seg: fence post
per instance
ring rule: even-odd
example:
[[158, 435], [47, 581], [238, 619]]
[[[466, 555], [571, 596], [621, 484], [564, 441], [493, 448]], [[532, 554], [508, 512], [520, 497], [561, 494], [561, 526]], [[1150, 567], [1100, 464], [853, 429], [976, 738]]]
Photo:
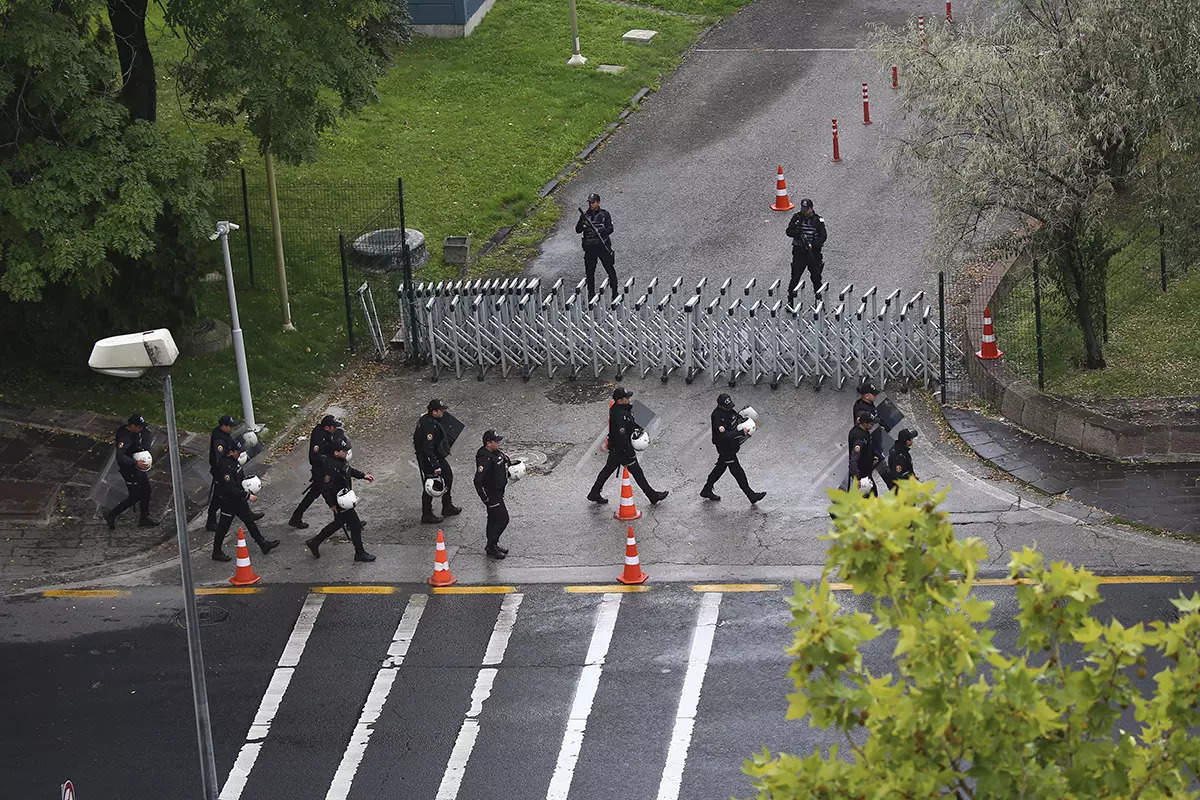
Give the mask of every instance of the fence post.
[[940, 370], [940, 397], [942, 405], [947, 402], [947, 395], [946, 384], [947, 380], [945, 316], [945, 280], [944, 271], [939, 271], [938, 291], [939, 299], [939, 333], [940, 339], [939, 348]]
[[339, 248], [344, 294], [349, 352], [354, 355], [356, 351], [354, 338], [351, 305], [349, 292], [348, 269], [347, 264], [344, 233], [339, 230]]
[[1040, 277], [1039, 259], [1033, 258], [1035, 329], [1038, 385], [1039, 391], [1044, 391], [1044, 359], [1043, 336], [1041, 306]]
[[1167, 266], [1167, 260], [1165, 250], [1165, 228], [1162, 205], [1161, 199], [1163, 195], [1161, 160], [1156, 161], [1156, 170], [1158, 186], [1159, 209], [1158, 218], [1159, 242], [1159, 252], [1161, 287], [1163, 292], [1168, 291]]
[[246, 171], [243, 166], [240, 170], [244, 217], [244, 234], [246, 239], [248, 259], [249, 275], [251, 289], [255, 287], [254, 270], [251, 235], [251, 225], [248, 201], [248, 195], [246, 175]]
[[411, 255], [407, 240], [404, 206], [403, 179], [398, 177], [398, 198], [401, 232], [402, 230], [402, 252], [403, 278], [405, 289], [405, 300], [406, 334], [408, 351], [407, 358], [410, 364], [416, 364], [420, 363], [419, 333], [417, 323], [411, 263]]

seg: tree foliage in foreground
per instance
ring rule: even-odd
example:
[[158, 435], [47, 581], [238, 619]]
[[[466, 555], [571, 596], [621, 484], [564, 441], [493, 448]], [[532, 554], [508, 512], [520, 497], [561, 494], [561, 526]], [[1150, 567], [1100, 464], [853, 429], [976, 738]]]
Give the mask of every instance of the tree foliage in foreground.
[[[1012, 555], [1009, 575], [1017, 580], [1019, 638], [1016, 653], [1000, 652], [988, 626], [994, 604], [972, 596], [977, 567], [987, 550], [978, 538], [956, 539], [933, 483], [903, 482], [898, 495], [864, 499], [855, 493], [832, 492], [834, 525], [824, 575], [817, 587], [798, 586], [791, 602], [795, 632], [790, 673], [797, 691], [789, 697], [788, 717], [834, 733], [844, 744], [803, 756], [761, 753], [746, 763], [761, 800], [876, 798], [1195, 798], [1200, 766], [1200, 738], [1188, 734], [1200, 727], [1200, 594], [1174, 600], [1178, 619], [1131, 626], [1095, 619], [1099, 580], [1089, 571], [1058, 563], [1046, 567], [1040, 554], [1028, 548]], [[892, 672], [876, 675], [863, 665], [862, 647], [884, 635], [895, 636]], [[871, 612], [843, 613], [829, 587], [832, 574], [872, 599]], [[1148, 682], [1148, 656], [1161, 666]]]

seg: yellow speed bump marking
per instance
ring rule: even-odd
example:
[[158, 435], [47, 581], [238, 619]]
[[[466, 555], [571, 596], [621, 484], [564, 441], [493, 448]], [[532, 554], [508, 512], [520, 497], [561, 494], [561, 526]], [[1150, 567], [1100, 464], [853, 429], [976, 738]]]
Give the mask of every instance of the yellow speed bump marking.
[[650, 591], [652, 587], [643, 585], [633, 585], [617, 584], [615, 585], [568, 585], [563, 588], [568, 593], [641, 593]]
[[265, 587], [245, 587], [223, 586], [217, 586], [215, 587], [199, 587], [195, 589], [195, 595], [249, 595], [262, 593]]
[[695, 584], [691, 587], [694, 592], [724, 592], [728, 593], [737, 592], [770, 592], [777, 591], [782, 587], [778, 584], [744, 583], [720, 583], [716, 584]]
[[318, 586], [310, 588], [312, 592], [322, 594], [392, 594], [396, 592], [396, 587], [383, 585], [360, 585], [358, 586]]
[[516, 592], [516, 587], [512, 586], [498, 585], [480, 585], [472, 586], [469, 585], [465, 586], [453, 586], [435, 587], [431, 589], [433, 594], [459, 595], [476, 594], [510, 594]]
[[126, 596], [130, 594], [129, 590], [117, 589], [63, 589], [59, 590], [47, 590], [42, 593], [44, 597], [83, 598], [110, 598]]

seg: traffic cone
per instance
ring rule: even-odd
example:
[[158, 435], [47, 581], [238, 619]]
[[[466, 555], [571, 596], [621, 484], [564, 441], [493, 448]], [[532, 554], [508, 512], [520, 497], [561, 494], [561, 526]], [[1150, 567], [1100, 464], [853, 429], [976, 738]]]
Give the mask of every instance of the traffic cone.
[[251, 585], [260, 581], [261, 577], [255, 574], [252, 568], [245, 536], [244, 530], [239, 526], [236, 549], [236, 566], [235, 575], [228, 580], [233, 586], [242, 586]]
[[640, 566], [640, 562], [635, 539], [633, 527], [628, 525], [625, 557], [623, 573], [616, 579], [623, 584], [640, 584], [648, 581], [649, 575], [643, 572]]
[[1001, 358], [1004, 353], [998, 349], [994, 332], [991, 314], [990, 305], [985, 307], [984, 326], [983, 334], [981, 344], [981, 349], [976, 353], [977, 357], [983, 360], [993, 360]]
[[774, 203], [771, 207], [772, 210], [781, 211], [788, 211], [795, 207], [788, 197], [782, 166], [778, 165], [777, 184]]
[[620, 503], [618, 510], [614, 514], [614, 519], [622, 521], [632, 521], [641, 518], [641, 513], [634, 504], [632, 485], [629, 473], [627, 468], [623, 467], [623, 472]]
[[443, 532], [440, 528], [437, 535], [434, 570], [432, 576], [428, 579], [428, 583], [433, 586], [448, 586], [456, 583], [456, 579], [449, 569]]

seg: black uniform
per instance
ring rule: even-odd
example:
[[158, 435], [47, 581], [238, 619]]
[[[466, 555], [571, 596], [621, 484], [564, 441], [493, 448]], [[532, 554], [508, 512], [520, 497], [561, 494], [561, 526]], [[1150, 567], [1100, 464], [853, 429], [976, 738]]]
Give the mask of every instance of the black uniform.
[[355, 508], [342, 509], [337, 502], [339, 492], [343, 489], [352, 489], [352, 479], [364, 479], [366, 474], [354, 468], [346, 462], [333, 456], [321, 456], [321, 493], [324, 500], [333, 512], [335, 518], [306, 543], [315, 556], [319, 557], [318, 547], [322, 543], [338, 529], [344, 526], [349, 534], [355, 549], [355, 561], [373, 561], [374, 557], [365, 551], [362, 539], [362, 523]]
[[710, 499], [719, 500], [719, 496], [713, 493], [714, 484], [727, 470], [731, 473], [746, 496], [754, 503], [761, 499], [766, 494], [754, 492], [750, 487], [747, 476], [738, 459], [738, 452], [747, 435], [736, 429], [745, 419], [731, 408], [719, 406], [711, 413], [712, 441], [717, 451], [717, 461], [707, 479], [700, 495]]
[[858, 483], [861, 478], [870, 478], [873, 487], [872, 492], [877, 495], [878, 491], [872, 474], [878, 461], [871, 440], [870, 432], [862, 429], [861, 425], [856, 425], [850, 430], [848, 438], [849, 462], [849, 491], [858, 491]]
[[480, 447], [476, 455], [476, 468], [474, 483], [477, 493], [487, 509], [486, 538], [486, 546], [490, 551], [498, 547], [500, 537], [509, 522], [509, 514], [506, 507], [504, 495], [508, 480], [507, 469], [511, 461], [501, 450], [490, 451], [485, 445]]
[[793, 215], [786, 229], [786, 235], [793, 239], [791, 274], [789, 285], [789, 303], [794, 304], [796, 288], [803, 277], [805, 269], [809, 271], [814, 291], [822, 284], [823, 263], [822, 248], [827, 238], [827, 233], [824, 221], [814, 210], [812, 214], [806, 216], [802, 211]]
[[134, 453], [149, 449], [150, 437], [148, 430], [144, 427], [141, 431], [131, 431], [127, 425], [123, 425], [115, 432], [115, 451], [118, 468], [125, 482], [128, 492], [128, 497], [109, 512], [107, 518], [111, 528], [117, 516], [135, 505], [140, 507], [139, 525], [153, 525], [148, 513], [151, 494], [151, 488], [147, 474], [137, 467], [132, 457]]
[[329, 432], [325, 430], [325, 426], [319, 424], [315, 426], [310, 434], [308, 449], [308, 458], [310, 466], [310, 482], [300, 502], [292, 514], [289, 522], [293, 527], [302, 528], [309, 527], [302, 520], [303, 515], [308, 509], [318, 496], [322, 494], [323, 473], [321, 465], [323, 457], [332, 455], [332, 438]]
[[618, 281], [614, 266], [615, 257], [610, 238], [614, 230], [612, 220], [608, 211], [599, 208], [595, 210], [590, 209], [582, 214], [577, 222], [576, 233], [581, 233], [589, 301], [595, 294], [595, 271], [598, 260], [602, 263], [607, 274], [613, 300], [618, 296]]
[[460, 509], [454, 506], [452, 500], [453, 472], [448, 461], [442, 453], [448, 453], [448, 447], [445, 443], [445, 433], [437, 419], [427, 412], [420, 417], [414, 433], [413, 441], [416, 458], [422, 477], [422, 515], [425, 520], [435, 519], [432, 508], [433, 497], [424, 491], [424, 481], [435, 476], [435, 472], [440, 469], [438, 475], [443, 479], [445, 486], [445, 493], [441, 496], [443, 517], [459, 513]]
[[631, 406], [615, 401], [609, 411], [608, 457], [604, 466], [597, 477], [587, 498], [594, 500], [600, 500], [603, 485], [618, 468], [624, 466], [652, 503], [656, 503], [666, 496], [667, 492], [658, 492], [650, 486], [639, 463], [631, 441], [635, 428], [639, 427], [634, 418]]
[[912, 461], [911, 451], [904, 440], [898, 440], [893, 444], [888, 457], [887, 482], [891, 487], [896, 481], [906, 478], [915, 478]]
[[226, 455], [220, 459], [215, 469], [216, 495], [220, 512], [218, 524], [214, 533], [213, 556], [215, 560], [230, 560], [223, 550], [223, 542], [235, 516], [239, 518], [250, 536], [259, 546], [265, 554], [279, 544], [278, 540], [268, 540], [263, 537], [254, 520], [254, 516], [249, 507], [249, 493], [243, 488], [242, 481], [246, 479], [246, 475], [235, 457]]
[[[872, 449], [876, 456], [878, 461], [882, 463], [885, 459], [886, 455], [883, 450], [883, 430], [882, 426], [875, 424], [869, 432], [871, 437]], [[852, 422], [856, 422], [860, 414], [868, 412], [875, 413], [875, 404], [860, 398], [854, 402], [852, 417]]]
[[217, 527], [219, 503], [217, 494], [218, 468], [225, 455], [234, 444], [232, 433], [228, 433], [218, 426], [210, 433], [209, 461], [212, 480], [210, 488], [210, 500], [207, 513], [206, 530], [215, 531]]

